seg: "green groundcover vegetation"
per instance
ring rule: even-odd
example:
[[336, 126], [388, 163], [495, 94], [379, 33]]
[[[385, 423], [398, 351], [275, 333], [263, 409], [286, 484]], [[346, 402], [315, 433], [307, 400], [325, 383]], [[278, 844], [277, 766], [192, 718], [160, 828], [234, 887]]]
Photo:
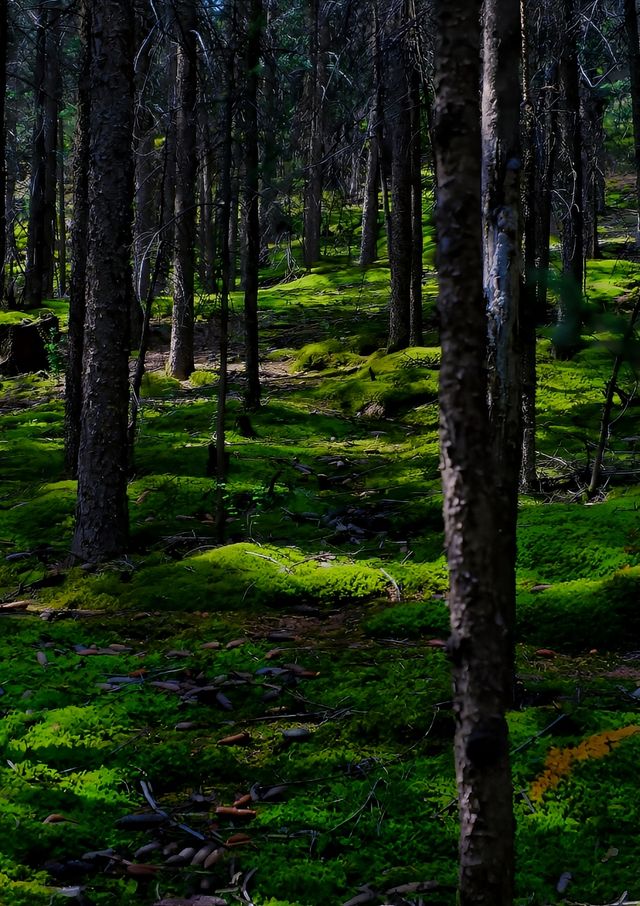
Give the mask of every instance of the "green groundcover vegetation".
[[[215, 416], [217, 300], [198, 298], [199, 366], [188, 383], [165, 376], [167, 299], [157, 301], [153, 356], [144, 383], [134, 474], [130, 483], [131, 556], [97, 570], [67, 567], [76, 486], [64, 476], [62, 382], [53, 361], [50, 373], [2, 379], [0, 519], [0, 748], [0, 903], [15, 906], [73, 902], [130, 906], [195, 895], [266, 906], [322, 906], [346, 902], [455, 904], [457, 834], [449, 670], [444, 644], [448, 623], [437, 444], [439, 350], [434, 309], [433, 236], [425, 244], [425, 347], [388, 355], [385, 350], [388, 267], [355, 267], [345, 249], [334, 248], [314, 270], [279, 284], [276, 260], [260, 294], [265, 405], [251, 417], [253, 438], [240, 431], [241, 348], [232, 356], [226, 546], [215, 544], [215, 488], [205, 469]], [[623, 893], [640, 899], [637, 770], [640, 754], [640, 547], [637, 406], [627, 398], [636, 380], [632, 360], [621, 371], [602, 495], [589, 503], [580, 492], [593, 452], [616, 343], [634, 300], [637, 265], [618, 257], [619, 242], [603, 234], [604, 259], [589, 264], [589, 316], [580, 354], [568, 363], [553, 359], [550, 330], [539, 331], [538, 441], [541, 493], [521, 500], [518, 575], [518, 704], [510, 715], [518, 851], [517, 904], [612, 901]]]

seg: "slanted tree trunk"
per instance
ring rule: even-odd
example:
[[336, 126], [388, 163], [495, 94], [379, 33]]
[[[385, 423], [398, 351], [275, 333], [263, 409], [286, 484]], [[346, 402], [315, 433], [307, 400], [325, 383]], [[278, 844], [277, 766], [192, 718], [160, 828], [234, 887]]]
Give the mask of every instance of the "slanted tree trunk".
[[5, 103], [7, 80], [6, 64], [7, 56], [7, 0], [0, 0], [0, 306], [4, 300], [5, 278], [7, 225], [6, 192], [6, 129]]
[[65, 387], [65, 466], [70, 475], [76, 477], [82, 406], [82, 372], [86, 302], [86, 272], [87, 238], [89, 212], [88, 203], [88, 173], [90, 148], [89, 135], [90, 101], [89, 85], [90, 73], [90, 61], [91, 9], [89, 0], [82, 0], [79, 11], [81, 48], [80, 54], [76, 126], [73, 157], [73, 218], [71, 226], [71, 264], [68, 333], [67, 338], [68, 348]]
[[55, 239], [56, 178], [58, 94], [58, 68], [59, 10], [47, 8], [44, 4], [38, 9], [36, 16], [36, 57], [34, 79], [36, 90], [36, 108], [33, 139], [33, 150], [24, 298], [25, 308], [39, 307], [45, 297], [52, 295]]
[[521, 270], [520, 251], [520, 94], [519, 72], [521, 48], [519, 6], [511, 0], [485, 0], [482, 96], [482, 182], [484, 267], [483, 277], [488, 319], [488, 390], [492, 456], [495, 479], [496, 531], [497, 535], [495, 593], [509, 636], [504, 682], [507, 701], [514, 688], [515, 575], [518, 488], [521, 460], [521, 375], [518, 337]]
[[260, 404], [258, 311], [258, 285], [260, 254], [259, 177], [258, 114], [257, 107], [263, 12], [262, 0], [251, 0], [249, 15], [245, 57], [246, 73], [246, 85], [244, 111], [245, 196], [246, 238], [246, 256], [244, 276], [245, 352], [246, 379], [245, 394], [245, 404], [248, 409], [257, 409]]
[[631, 94], [633, 132], [634, 142], [634, 160], [635, 164], [637, 217], [636, 228], [636, 246], [640, 246], [640, 48], [636, 0], [624, 0], [624, 21], [628, 51], [628, 59]]
[[91, 19], [89, 178], [89, 216], [87, 238], [87, 302], [85, 326], [81, 432], [78, 459], [78, 494], [72, 554], [81, 561], [100, 562], [125, 553], [128, 540], [127, 479], [128, 348], [129, 311], [132, 289], [130, 258], [133, 211], [133, 162], [132, 157], [134, 16], [130, 0], [87, 0]]
[[412, 203], [410, 91], [409, 76], [410, 68], [406, 35], [406, 5], [404, 0], [390, 16], [390, 30], [387, 38], [388, 43], [385, 106], [387, 112], [386, 123], [391, 142], [391, 177], [390, 250], [391, 290], [389, 310], [389, 328], [388, 351], [393, 352], [407, 347], [410, 342], [411, 281], [412, 273]]
[[194, 371], [194, 258], [196, 234], [197, 113], [197, 10], [195, 0], [181, 0], [175, 6], [178, 49], [177, 80], [177, 136], [175, 214], [174, 299], [173, 303], [171, 341], [169, 357], [169, 370], [172, 376], [184, 380]]
[[504, 677], [508, 635], [505, 617], [499, 610], [500, 596], [494, 595], [497, 556], [493, 476], [486, 378], [487, 321], [483, 289], [479, 107], [480, 0], [437, 0], [435, 10], [438, 44], [436, 53], [434, 138], [438, 178], [437, 218], [442, 358], [440, 375], [441, 447], [446, 542], [450, 580], [449, 604], [452, 629], [449, 647], [453, 665], [455, 732], [455, 756], [460, 812], [460, 853], [459, 906], [513, 906], [513, 831], [512, 794], [505, 715]]

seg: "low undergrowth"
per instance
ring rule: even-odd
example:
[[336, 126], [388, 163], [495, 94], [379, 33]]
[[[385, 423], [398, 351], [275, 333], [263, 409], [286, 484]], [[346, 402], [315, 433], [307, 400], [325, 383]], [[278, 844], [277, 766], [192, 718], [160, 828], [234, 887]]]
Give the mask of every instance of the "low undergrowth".
[[[446, 649], [448, 614], [437, 448], [439, 350], [434, 325], [435, 280], [426, 281], [426, 346], [389, 356], [384, 349], [388, 272], [383, 266], [361, 270], [342, 257], [280, 284], [267, 273], [261, 297], [265, 371], [264, 406], [245, 423], [237, 368], [233, 370], [228, 425], [229, 475], [225, 490], [227, 545], [215, 541], [215, 486], [206, 473], [218, 375], [212, 348], [203, 350], [191, 382], [175, 382], [158, 370], [145, 375], [134, 472], [129, 487], [131, 546], [130, 555], [97, 571], [67, 564], [76, 488], [63, 471], [63, 410], [60, 381], [43, 375], [1, 380], [0, 588], [5, 609], [0, 609], [0, 902], [17, 906], [73, 902], [130, 906], [198, 894], [267, 906], [374, 903], [455, 903], [457, 828], [451, 750], [453, 727]], [[539, 451], [545, 495], [522, 498], [519, 530], [517, 707], [510, 716], [518, 837], [518, 905], [557, 903], [560, 877], [576, 902], [611, 902], [625, 890], [638, 899], [637, 780], [640, 669], [638, 599], [640, 580], [639, 489], [631, 482], [637, 454], [631, 370], [622, 370], [605, 470], [607, 494], [586, 505], [580, 483], [592, 458], [616, 334], [609, 321], [570, 363], [553, 359], [550, 332], [542, 329], [539, 345]], [[624, 312], [632, 267], [609, 259], [589, 269], [590, 302]], [[215, 335], [216, 299], [200, 299], [203, 343]]]

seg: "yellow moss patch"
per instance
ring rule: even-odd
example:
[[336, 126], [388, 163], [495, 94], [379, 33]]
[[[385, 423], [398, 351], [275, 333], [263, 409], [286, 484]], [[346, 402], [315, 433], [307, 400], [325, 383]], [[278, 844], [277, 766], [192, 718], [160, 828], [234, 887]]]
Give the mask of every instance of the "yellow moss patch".
[[572, 770], [576, 762], [591, 759], [601, 758], [609, 754], [616, 745], [624, 739], [640, 732], [640, 725], [630, 725], [615, 730], [605, 731], [591, 736], [584, 740], [578, 745], [565, 748], [552, 747], [546, 756], [546, 768], [533, 782], [530, 789], [529, 795], [532, 800], [540, 800], [547, 791], [556, 787], [562, 778], [566, 777]]

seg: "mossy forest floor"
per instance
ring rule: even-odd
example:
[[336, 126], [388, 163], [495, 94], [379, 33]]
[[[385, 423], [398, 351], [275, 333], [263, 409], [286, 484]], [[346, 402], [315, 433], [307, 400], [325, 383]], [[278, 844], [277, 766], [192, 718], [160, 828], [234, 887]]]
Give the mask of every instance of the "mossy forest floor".
[[[214, 487], [205, 470], [216, 406], [216, 299], [201, 297], [199, 366], [191, 380], [180, 384], [163, 373], [167, 334], [160, 300], [130, 489], [131, 556], [96, 571], [66, 567], [76, 488], [62, 473], [63, 387], [54, 373], [1, 380], [0, 613], [0, 904], [57, 904], [246, 903], [258, 905], [455, 904], [457, 832], [448, 662], [443, 647], [448, 622], [436, 435], [438, 366], [432, 243], [425, 244], [425, 348], [384, 354], [388, 268], [359, 269], [337, 248], [311, 273], [280, 283], [267, 273], [260, 303], [264, 361], [264, 406], [251, 419], [254, 437], [241, 434], [241, 367], [234, 363], [229, 409], [228, 545], [214, 542]], [[583, 348], [571, 363], [553, 359], [549, 331], [540, 330], [538, 446], [544, 493], [521, 499], [518, 575], [519, 707], [510, 714], [518, 841], [518, 904], [614, 903], [623, 893], [640, 900], [640, 795], [640, 545], [637, 406], [624, 398], [636, 382], [631, 366], [622, 371], [602, 497], [587, 505], [579, 489], [594, 447], [616, 339], [633, 304], [638, 269], [613, 234], [603, 233], [604, 259], [589, 263], [590, 326]]]

